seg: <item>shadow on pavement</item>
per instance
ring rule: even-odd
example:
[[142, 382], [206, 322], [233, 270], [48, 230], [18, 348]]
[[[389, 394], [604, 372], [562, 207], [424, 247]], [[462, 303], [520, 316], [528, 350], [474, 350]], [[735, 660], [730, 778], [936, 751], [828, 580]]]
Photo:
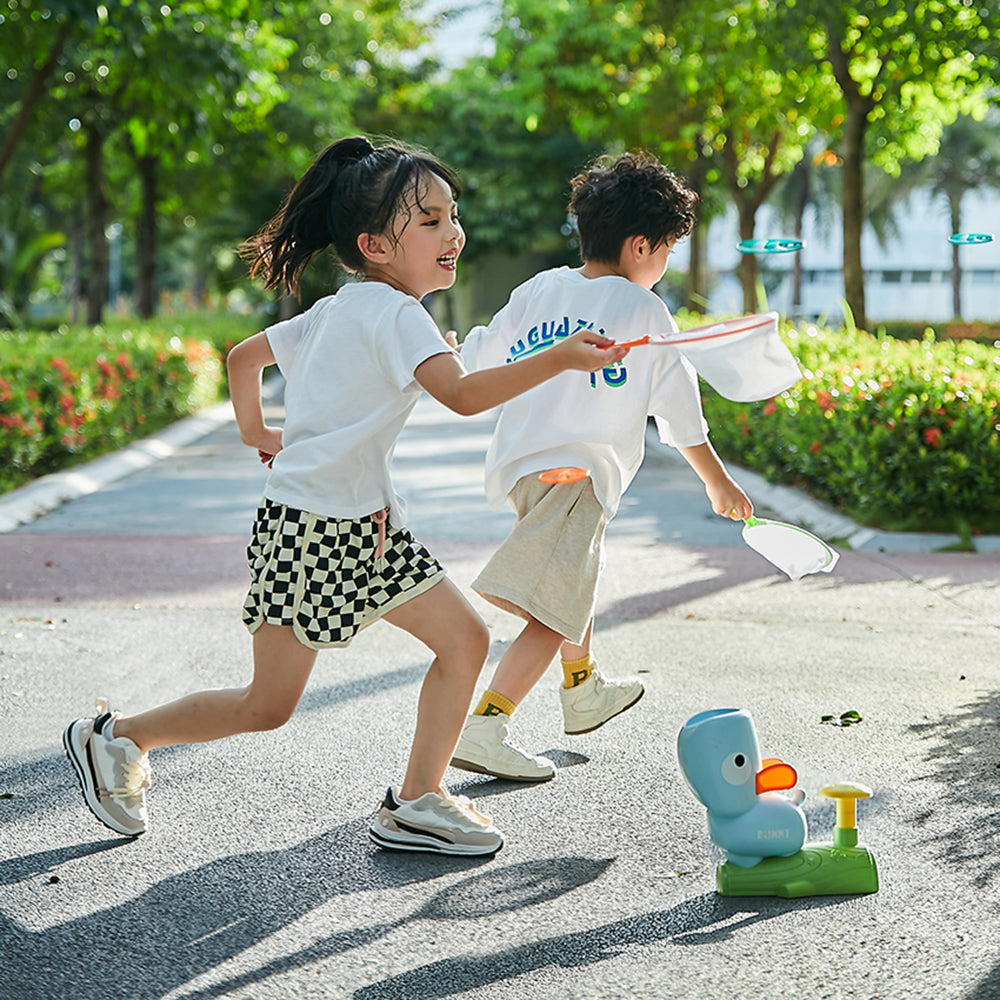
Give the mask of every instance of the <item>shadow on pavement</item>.
[[930, 800], [939, 804], [911, 818], [913, 825], [930, 829], [929, 843], [939, 861], [964, 871], [977, 870], [973, 884], [983, 889], [1000, 878], [1000, 719], [1000, 693], [990, 693], [964, 705], [958, 710], [929, 722], [912, 725], [909, 729], [927, 744], [924, 758], [929, 770], [916, 780], [930, 782], [938, 786]]
[[[793, 582], [749, 547], [666, 545], [640, 545], [622, 543], [616, 552], [609, 545], [609, 559], [630, 561], [633, 578], [667, 585], [630, 595], [599, 608], [595, 623], [596, 632], [629, 621], [652, 617], [688, 603], [709, 597], [756, 581], [777, 599], [804, 595], [821, 602], [823, 595], [854, 586], [907, 582], [926, 588], [930, 592], [946, 592], [952, 589], [980, 595], [981, 604], [996, 609], [984, 617], [1000, 627], [1000, 561], [987, 556], [958, 553], [933, 553], [916, 556], [844, 551], [833, 574], [817, 574]], [[996, 592], [995, 603], [985, 596]]]
[[[27, 930], [0, 916], [0, 931], [7, 981], [19, 982], [20, 1000], [105, 1000], [110, 995], [128, 996], [130, 1000], [155, 1000], [261, 942], [338, 895], [377, 888], [398, 887], [478, 867], [491, 859], [394, 855], [372, 848], [364, 834], [364, 820], [356, 820], [288, 849], [233, 855], [160, 881], [134, 899], [40, 932]], [[614, 860], [564, 857], [512, 864], [466, 878], [433, 895], [421, 908], [392, 922], [335, 931], [300, 949], [212, 985], [183, 994], [185, 1000], [206, 1000], [368, 944], [415, 920], [460, 920], [495, 915], [550, 901], [600, 877]], [[43, 862], [16, 858], [0, 866], [0, 879], [12, 863], [26, 872]], [[45, 855], [80, 856], [77, 847]]]
[[459, 995], [471, 990], [549, 968], [569, 968], [588, 965], [616, 957], [629, 948], [667, 940], [680, 945], [710, 944], [729, 938], [745, 927], [792, 910], [817, 909], [838, 904], [840, 897], [826, 897], [807, 900], [770, 900], [759, 906], [752, 901], [723, 898], [713, 892], [694, 897], [669, 909], [635, 916], [580, 932], [566, 934], [486, 955], [470, 955], [437, 961], [356, 991], [353, 995], [356, 1000], [398, 1000], [403, 997], [425, 1000]]

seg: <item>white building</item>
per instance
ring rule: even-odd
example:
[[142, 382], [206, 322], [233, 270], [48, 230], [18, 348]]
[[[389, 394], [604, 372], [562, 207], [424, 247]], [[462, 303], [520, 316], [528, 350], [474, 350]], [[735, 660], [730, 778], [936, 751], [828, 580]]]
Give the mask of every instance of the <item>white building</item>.
[[[931, 199], [927, 192], [916, 192], [897, 214], [898, 235], [882, 247], [869, 227], [864, 228], [861, 257], [865, 271], [866, 307], [870, 325], [886, 320], [947, 321], [953, 319], [951, 274], [952, 246], [948, 210], [943, 198]], [[963, 232], [992, 233], [994, 242], [960, 247], [962, 315], [965, 320], [1000, 321], [1000, 193], [972, 192], [963, 199]], [[839, 215], [825, 231], [819, 231], [811, 210], [805, 218], [804, 247], [799, 253], [803, 272], [800, 315], [839, 322], [842, 315], [843, 283], [842, 233]], [[742, 312], [742, 295], [736, 271], [740, 259], [737, 217], [734, 211], [710, 223], [707, 241], [707, 263], [716, 280], [710, 290], [709, 312]], [[767, 205], [758, 212], [756, 238], [788, 237], [792, 235]], [[792, 281], [786, 276], [768, 296], [768, 308], [792, 315]], [[790, 272], [793, 254], [757, 254], [758, 264], [769, 271]], [[672, 269], [687, 270], [687, 244], [678, 247], [671, 262]]]

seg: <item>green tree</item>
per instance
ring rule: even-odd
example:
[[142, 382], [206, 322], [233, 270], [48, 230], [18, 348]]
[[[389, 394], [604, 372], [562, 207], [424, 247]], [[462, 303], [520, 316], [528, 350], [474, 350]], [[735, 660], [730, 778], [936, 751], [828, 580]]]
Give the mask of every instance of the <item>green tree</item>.
[[[982, 121], [967, 115], [961, 117], [945, 129], [938, 154], [926, 161], [923, 177], [929, 185], [931, 192], [946, 201], [951, 234], [963, 230], [962, 202], [968, 193], [985, 188], [1000, 189], [1000, 114], [994, 109], [989, 109]], [[953, 243], [952, 248], [951, 274], [953, 315], [957, 318], [962, 318], [963, 309], [961, 292], [962, 274], [960, 247]]]
[[[714, 184], [723, 184], [738, 213], [741, 238], [753, 238], [757, 211], [781, 176], [792, 170], [814, 130], [820, 107], [833, 88], [828, 72], [801, 58], [789, 70], [783, 57], [786, 37], [774, 28], [765, 0], [702, 0], [655, 0], [649, 3], [594, 2], [549, 4], [543, 0], [507, 0], [497, 38], [496, 65], [514, 81], [511, 89], [528, 130], [566, 120], [582, 138], [613, 148], [645, 146], [684, 172], [701, 195]], [[756, 261], [749, 255], [740, 260], [739, 271], [746, 309], [756, 307]], [[701, 250], [693, 240], [691, 261], [697, 266]]]
[[2, 180], [15, 152], [29, 130], [40, 108], [47, 99], [56, 80], [59, 66], [72, 39], [87, 32], [97, 19], [96, 5], [83, 0], [51, 0], [45, 4], [7, 3], [0, 10], [0, 64], [7, 68], [0, 78], [0, 125], [3, 129], [3, 140], [0, 144], [0, 180]]
[[865, 212], [864, 166], [868, 160], [890, 173], [898, 173], [900, 162], [936, 153], [943, 128], [961, 112], [985, 106], [1000, 52], [1000, 11], [996, 4], [976, 4], [962, 0], [901, 0], [891, 5], [884, 0], [796, 0], [791, 3], [771, 3], [768, 8], [777, 30], [804, 40], [809, 52], [830, 69], [839, 91], [839, 106], [822, 128], [837, 145], [843, 164], [843, 229], [845, 298], [858, 327], [867, 325], [861, 243]]

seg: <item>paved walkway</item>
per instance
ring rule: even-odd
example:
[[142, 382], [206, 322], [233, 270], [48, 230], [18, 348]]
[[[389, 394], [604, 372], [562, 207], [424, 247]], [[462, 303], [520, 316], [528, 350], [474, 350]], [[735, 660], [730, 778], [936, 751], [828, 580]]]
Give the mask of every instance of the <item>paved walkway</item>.
[[[835, 572], [790, 583], [741, 541], [739, 525], [711, 516], [696, 478], [667, 451], [653, 447], [610, 530], [596, 623], [596, 653], [610, 674], [638, 670], [648, 689], [638, 706], [591, 735], [563, 735], [555, 666], [516, 712], [516, 741], [557, 761], [557, 779], [531, 788], [451, 770], [447, 781], [496, 818], [508, 841], [493, 861], [389, 855], [370, 846], [363, 827], [385, 785], [401, 776], [427, 651], [407, 635], [379, 624], [345, 650], [321, 656], [295, 717], [279, 731], [152, 752], [151, 831], [134, 842], [113, 836], [87, 813], [58, 741], [65, 722], [89, 710], [95, 693], [132, 712], [200, 688], [246, 684], [249, 643], [238, 617], [247, 577], [242, 548], [265, 475], [222, 409], [184, 444], [145, 443], [168, 450], [120, 477], [90, 466], [74, 471], [83, 495], [0, 535], [0, 1000], [281, 1000], [300, 995], [326, 1000], [688, 1000], [705, 997], [733, 1000], [995, 1000], [1000, 997], [1000, 824], [996, 792], [1000, 763], [1000, 558], [994, 550], [972, 553], [846, 548]], [[704, 812], [679, 776], [674, 748], [683, 721], [707, 706], [743, 706], [753, 713], [764, 756], [780, 755], [797, 767], [812, 838], [829, 840], [833, 806], [817, 790], [842, 777], [869, 784], [876, 796], [859, 807], [860, 833], [878, 859], [882, 888], [871, 896], [732, 899], [717, 896]], [[511, 515], [487, 508], [480, 483], [490, 418], [457, 420], [425, 398], [401, 438], [395, 465], [414, 528], [464, 589], [507, 529]], [[488, 672], [516, 633], [518, 622], [473, 597], [494, 639]], [[788, 518], [783, 499], [740, 476], [760, 509]], [[864, 718], [847, 729], [821, 722], [849, 710]]]

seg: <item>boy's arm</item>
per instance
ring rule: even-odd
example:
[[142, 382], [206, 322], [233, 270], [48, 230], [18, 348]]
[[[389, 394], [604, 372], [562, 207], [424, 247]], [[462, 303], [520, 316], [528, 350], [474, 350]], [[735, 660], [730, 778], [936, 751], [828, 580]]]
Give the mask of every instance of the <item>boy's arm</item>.
[[714, 513], [735, 520], [743, 520], [752, 515], [754, 506], [741, 488], [730, 476], [721, 460], [709, 441], [698, 445], [678, 448], [680, 453], [703, 482]]
[[487, 411], [567, 370], [596, 371], [622, 360], [628, 353], [627, 349], [616, 346], [612, 340], [595, 333], [584, 331], [568, 338], [560, 343], [537, 354], [514, 363], [468, 372], [459, 357], [451, 352], [434, 355], [417, 366], [414, 376], [421, 387], [454, 412], [467, 416]]
[[264, 368], [276, 362], [265, 333], [260, 332], [236, 345], [228, 354], [227, 367], [231, 399], [243, 442], [249, 446], [258, 450], [262, 461], [269, 462], [281, 448], [281, 429], [268, 426], [264, 419], [261, 397], [262, 375]]

